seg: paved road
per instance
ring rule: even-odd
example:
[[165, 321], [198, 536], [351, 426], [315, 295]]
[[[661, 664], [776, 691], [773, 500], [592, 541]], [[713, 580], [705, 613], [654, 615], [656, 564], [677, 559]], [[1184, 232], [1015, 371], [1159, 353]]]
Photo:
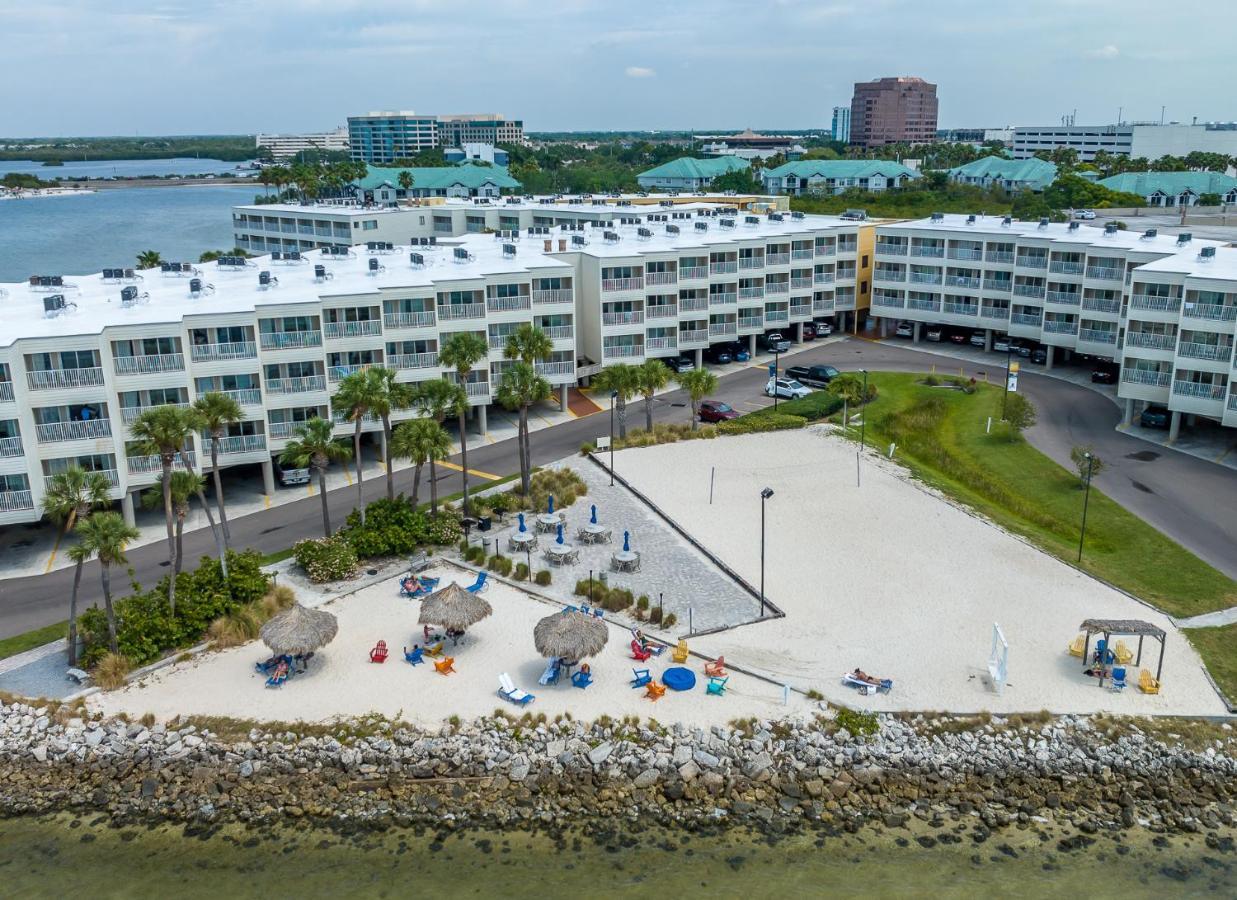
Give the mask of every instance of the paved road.
[[[1118, 420], [1118, 410], [1109, 400], [1084, 387], [1047, 376], [1025, 373], [1021, 384], [1040, 409], [1040, 423], [1027, 432], [1029, 440], [1047, 454], [1067, 465], [1071, 445], [1090, 442], [1110, 467], [1095, 481], [1106, 493], [1228, 574], [1237, 578], [1237, 473], [1184, 454], [1158, 448], [1112, 430]], [[931, 365], [977, 375], [987, 371], [989, 378], [1003, 370], [998, 357], [988, 367], [895, 346], [854, 339], [815, 346], [792, 358], [795, 365], [825, 361], [842, 369], [922, 371]], [[73, 569], [63, 569], [44, 575], [0, 581], [0, 638], [64, 620]], [[321, 533], [320, 498], [305, 498], [232, 521], [233, 546], [272, 552]], [[532, 443], [534, 464], [543, 465], [578, 451], [581, 444], [608, 432], [608, 412], [534, 432]], [[723, 376], [718, 396], [743, 409], [769, 403], [760, 393], [767, 376], [762, 368], [750, 366]], [[502, 476], [519, 470], [514, 439], [470, 449], [470, 469]], [[157, 542], [131, 550], [129, 557], [141, 584], [152, 585], [166, 570], [165, 544]], [[655, 421], [686, 421], [686, 397], [681, 391], [660, 396], [655, 407]], [[341, 488], [329, 493], [332, 521], [338, 525], [355, 504], [355, 488]], [[208, 529], [184, 535], [186, 558], [191, 561], [215, 551]], [[96, 565], [92, 562], [84, 573], [82, 599], [86, 605], [100, 600]], [[439, 493], [446, 496], [462, 489], [460, 473], [440, 470]], [[383, 479], [366, 481], [366, 500], [385, 495]], [[643, 402], [629, 404], [629, 424], [643, 424]], [[397, 490], [410, 488], [411, 474], [405, 470], [398, 477]], [[485, 481], [475, 477], [472, 484], [484, 487]]]

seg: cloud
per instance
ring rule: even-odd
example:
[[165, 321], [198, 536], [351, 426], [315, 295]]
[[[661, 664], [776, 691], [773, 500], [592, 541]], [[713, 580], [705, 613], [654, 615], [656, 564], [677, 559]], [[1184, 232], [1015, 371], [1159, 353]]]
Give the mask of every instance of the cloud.
[[1115, 45], [1109, 44], [1098, 48], [1086, 51], [1086, 56], [1091, 59], [1110, 60], [1117, 58], [1120, 53], [1119, 48]]
[[648, 67], [634, 66], [630, 66], [625, 69], [625, 75], [630, 78], [649, 78], [653, 77], [657, 74], [654, 69]]

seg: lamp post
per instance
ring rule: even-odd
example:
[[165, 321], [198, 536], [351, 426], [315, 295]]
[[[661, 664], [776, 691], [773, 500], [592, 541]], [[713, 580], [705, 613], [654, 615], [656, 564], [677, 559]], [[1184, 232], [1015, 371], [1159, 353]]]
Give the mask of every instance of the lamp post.
[[765, 554], [766, 532], [765, 524], [766, 520], [765, 511], [766, 501], [774, 495], [773, 489], [766, 487], [761, 490], [761, 533], [760, 556], [760, 615], [762, 619], [765, 614]]
[[533, 580], [533, 574], [531, 564], [531, 546], [526, 544], [525, 548], [528, 573], [527, 577], [531, 584]]
[[780, 367], [780, 354], [779, 345], [775, 343], [773, 352], [775, 359], [773, 378], [773, 390], [774, 408], [777, 409], [779, 400], [778, 393], [778, 382]]
[[610, 486], [614, 486], [614, 419], [615, 405], [618, 394], [617, 390], [611, 390], [610, 395], [611, 404], [610, 411], [609, 447], [610, 455]]
[[1007, 347], [1007, 355], [1005, 379], [1004, 392], [1003, 394], [1001, 418], [1004, 422], [1006, 415], [1006, 406], [1009, 389], [1010, 369], [1012, 358], [1012, 346], [1010, 338], [1007, 333], [1006, 339]]
[[589, 587], [588, 592], [589, 604], [591, 608], [593, 601], [593, 570], [589, 569]]
[[863, 392], [860, 399], [861, 409], [861, 450], [866, 448], [865, 436], [866, 430], [866, 411], [861, 408], [866, 405], [868, 394], [868, 370], [862, 370], [863, 378]]
[[1078, 554], [1077, 560], [1080, 565], [1083, 551], [1083, 544], [1085, 537], [1085, 532], [1091, 482], [1094, 457], [1089, 451], [1083, 455], [1087, 462], [1087, 466], [1085, 484], [1084, 505], [1083, 509]]

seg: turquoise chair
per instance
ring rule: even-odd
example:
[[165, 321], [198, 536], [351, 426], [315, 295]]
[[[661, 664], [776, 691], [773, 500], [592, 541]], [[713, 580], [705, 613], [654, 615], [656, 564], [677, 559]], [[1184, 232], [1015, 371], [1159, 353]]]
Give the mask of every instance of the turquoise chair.
[[725, 692], [729, 676], [721, 677], [715, 676], [710, 678], [707, 688], [707, 694], [712, 695], [723, 696]]

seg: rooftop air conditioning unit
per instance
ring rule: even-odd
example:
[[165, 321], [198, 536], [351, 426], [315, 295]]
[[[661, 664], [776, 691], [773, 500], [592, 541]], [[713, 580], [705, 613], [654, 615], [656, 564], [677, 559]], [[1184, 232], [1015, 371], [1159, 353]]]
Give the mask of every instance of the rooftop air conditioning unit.
[[1187, 232], [1183, 232], [1179, 234], [1176, 242], [1178, 246], [1183, 246], [1191, 242], [1192, 238], [1192, 233]]
[[939, 212], [935, 212], [931, 214], [930, 219], [933, 222], [940, 222], [944, 221], [945, 215]]
[[1145, 239], [1155, 239], [1158, 235], [1158, 229], [1154, 228], [1149, 228], [1144, 231], [1142, 238]]
[[1199, 258], [1204, 261], [1210, 261], [1214, 259], [1216, 254], [1216, 248], [1213, 246], [1208, 246], [1200, 249]]

